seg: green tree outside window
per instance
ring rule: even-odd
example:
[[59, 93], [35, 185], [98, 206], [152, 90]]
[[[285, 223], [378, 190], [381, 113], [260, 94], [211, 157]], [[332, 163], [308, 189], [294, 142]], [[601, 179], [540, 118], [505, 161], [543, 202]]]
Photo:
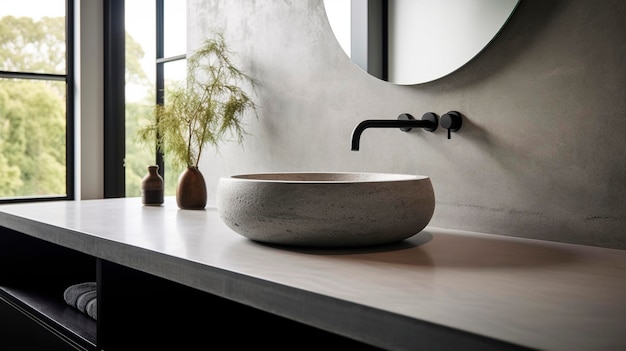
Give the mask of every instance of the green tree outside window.
[[[0, 198], [60, 195], [65, 195], [66, 173], [66, 86], [65, 81], [0, 78]], [[3, 16], [0, 20], [0, 70], [10, 72], [23, 72], [57, 74], [66, 74], [65, 47], [65, 17], [44, 17], [39, 20], [26, 17]], [[139, 196], [140, 182], [146, 171], [146, 164], [152, 163], [153, 150], [145, 150], [130, 143], [127, 147], [127, 160], [126, 177], [130, 179], [130, 184], [137, 184], [135, 189], [131, 186], [129, 196]], [[126, 34], [126, 81], [136, 85], [145, 86], [146, 90], [153, 89], [139, 62], [144, 53], [140, 45]], [[150, 118], [154, 100], [143, 103], [128, 103], [126, 109], [126, 127], [132, 131], [142, 120]]]

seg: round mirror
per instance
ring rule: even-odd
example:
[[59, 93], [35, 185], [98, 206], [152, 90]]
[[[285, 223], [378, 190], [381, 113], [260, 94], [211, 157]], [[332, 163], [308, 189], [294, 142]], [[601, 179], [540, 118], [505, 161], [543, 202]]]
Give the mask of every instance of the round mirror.
[[395, 84], [406, 85], [426, 83], [443, 77], [457, 70], [473, 58], [490, 43], [510, 17], [520, 0], [324, 0], [325, 10], [332, 29], [339, 43], [353, 62], [373, 76]]

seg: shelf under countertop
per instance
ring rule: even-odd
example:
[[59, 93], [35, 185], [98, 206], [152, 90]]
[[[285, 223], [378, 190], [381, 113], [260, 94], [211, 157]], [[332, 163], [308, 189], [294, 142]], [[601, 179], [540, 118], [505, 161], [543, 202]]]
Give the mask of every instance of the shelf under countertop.
[[541, 350], [614, 350], [626, 347], [626, 334], [622, 331], [626, 322], [626, 251], [462, 231], [431, 227], [400, 243], [378, 247], [355, 249], [313, 249], [280, 247], [253, 242], [235, 233], [220, 220], [217, 210], [210, 206], [203, 210], [178, 210], [174, 198], [168, 197], [163, 206], [142, 206], [140, 198], [48, 202], [4, 205], [0, 206], [0, 225], [74, 250], [161, 277], [220, 296], [391, 350], [411, 349], [416, 343], [457, 345], [464, 340], [476, 336]]

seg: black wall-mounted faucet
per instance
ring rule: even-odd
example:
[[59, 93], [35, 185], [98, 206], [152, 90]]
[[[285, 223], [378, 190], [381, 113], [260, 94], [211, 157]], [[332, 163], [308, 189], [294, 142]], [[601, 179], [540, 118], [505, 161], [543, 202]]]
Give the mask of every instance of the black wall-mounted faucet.
[[422, 120], [416, 120], [412, 115], [405, 113], [398, 116], [397, 120], [365, 120], [359, 123], [353, 130], [351, 144], [351, 150], [355, 151], [359, 151], [360, 138], [363, 131], [368, 128], [398, 128], [406, 133], [413, 128], [422, 128], [428, 131], [432, 132], [436, 130], [438, 125], [438, 119], [436, 113], [428, 112], [422, 116]]

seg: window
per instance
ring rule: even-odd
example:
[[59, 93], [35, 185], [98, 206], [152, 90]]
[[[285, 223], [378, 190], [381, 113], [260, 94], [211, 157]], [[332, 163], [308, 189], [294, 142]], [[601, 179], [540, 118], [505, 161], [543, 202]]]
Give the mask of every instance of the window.
[[68, 199], [74, 199], [73, 128], [73, 1], [59, 0], [0, 0], [0, 203]]
[[155, 103], [162, 104], [166, 101], [165, 92], [171, 82], [184, 80], [186, 76], [186, 3], [178, 0], [135, 0], [126, 2], [125, 8], [126, 54], [126, 95], [125, 112], [126, 116], [125, 161], [125, 196], [140, 196], [141, 180], [147, 171], [147, 166], [151, 164], [159, 164], [159, 173], [165, 178], [165, 195], [174, 195], [178, 176], [182, 170], [174, 169], [159, 150], [137, 143], [134, 137], [137, 129], [142, 123], [149, 123]]

